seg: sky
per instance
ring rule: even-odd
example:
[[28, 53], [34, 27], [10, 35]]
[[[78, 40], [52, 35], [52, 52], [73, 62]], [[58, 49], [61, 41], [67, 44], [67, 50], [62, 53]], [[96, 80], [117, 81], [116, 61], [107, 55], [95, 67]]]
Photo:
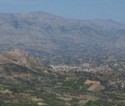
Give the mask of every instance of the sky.
[[14, 13], [25, 12], [42, 11], [46, 12], [60, 16], [68, 18], [77, 19], [87, 20], [90, 19], [112, 19], [119, 22], [124, 22], [125, 24], [125, 0], [0, 0], [0, 13]]

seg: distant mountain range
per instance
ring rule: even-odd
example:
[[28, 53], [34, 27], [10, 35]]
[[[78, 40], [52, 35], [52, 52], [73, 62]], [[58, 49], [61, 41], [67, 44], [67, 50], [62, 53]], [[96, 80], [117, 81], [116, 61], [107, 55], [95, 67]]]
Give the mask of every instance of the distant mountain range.
[[112, 20], [78, 20], [68, 19], [49, 14], [50, 13], [40, 12], [31, 12], [29, 13], [20, 13], [16, 14], [6, 13], [0, 13], [0, 46], [1, 50], [6, 49], [15, 48], [19, 48], [27, 50], [32, 51], [38, 52], [46, 55], [47, 54], [60, 54], [58, 55], [67, 54], [76, 54], [81, 53], [88, 48], [97, 48], [120, 49], [124, 49], [125, 47], [125, 24], [119, 23]]

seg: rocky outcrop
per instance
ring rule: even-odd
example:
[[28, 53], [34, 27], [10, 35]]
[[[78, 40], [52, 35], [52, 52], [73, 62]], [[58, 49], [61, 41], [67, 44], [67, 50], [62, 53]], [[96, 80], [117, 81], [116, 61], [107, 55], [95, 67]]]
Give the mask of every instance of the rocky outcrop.
[[20, 49], [13, 49], [9, 51], [6, 51], [0, 54], [0, 62], [1, 66], [2, 64], [11, 63], [12, 63], [20, 65], [25, 66], [31, 69], [40, 68], [42, 68], [42, 66], [38, 58], [32, 56], [27, 52]]

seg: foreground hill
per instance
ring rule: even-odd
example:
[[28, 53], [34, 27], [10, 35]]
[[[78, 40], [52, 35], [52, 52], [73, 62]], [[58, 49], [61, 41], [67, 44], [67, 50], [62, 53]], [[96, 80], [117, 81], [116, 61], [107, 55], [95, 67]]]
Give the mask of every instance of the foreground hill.
[[24, 66], [30, 69], [42, 69], [43, 68], [42, 64], [41, 64], [39, 59], [36, 57], [31, 56], [29, 53], [20, 49], [11, 49], [13, 50], [2, 52], [0, 55], [0, 65], [9, 64], [11, 63], [19, 65]]
[[125, 34], [125, 25], [120, 23], [118, 23], [112, 20], [76, 20], [68, 19], [52, 15], [47, 13], [41, 12], [33, 12], [29, 13], [25, 13], [13, 14], [6, 13], [0, 14], [0, 47], [1, 49], [14, 48], [20, 48], [27, 49], [27, 50], [40, 52], [46, 55], [47, 54], [57, 54], [61, 55], [68, 54], [77, 54], [89, 48], [92, 49], [101, 47], [102, 48], [110, 48], [108, 49], [115, 48], [125, 48], [125, 42], [124, 44]]

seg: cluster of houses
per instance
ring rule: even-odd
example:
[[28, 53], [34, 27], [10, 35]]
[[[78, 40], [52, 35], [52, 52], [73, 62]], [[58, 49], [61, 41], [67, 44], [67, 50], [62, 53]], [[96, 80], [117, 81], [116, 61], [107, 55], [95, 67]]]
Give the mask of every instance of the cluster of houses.
[[81, 65], [82, 66], [78, 66], [72, 65], [73, 66], [65, 65], [50, 65], [50, 67], [51, 67], [53, 71], [57, 72], [61, 72], [61, 71], [65, 72], [74, 71], [78, 71], [76, 72], [80, 71], [93, 72], [96, 70], [94, 69], [89, 65], [91, 64], [86, 64], [88, 63]]

